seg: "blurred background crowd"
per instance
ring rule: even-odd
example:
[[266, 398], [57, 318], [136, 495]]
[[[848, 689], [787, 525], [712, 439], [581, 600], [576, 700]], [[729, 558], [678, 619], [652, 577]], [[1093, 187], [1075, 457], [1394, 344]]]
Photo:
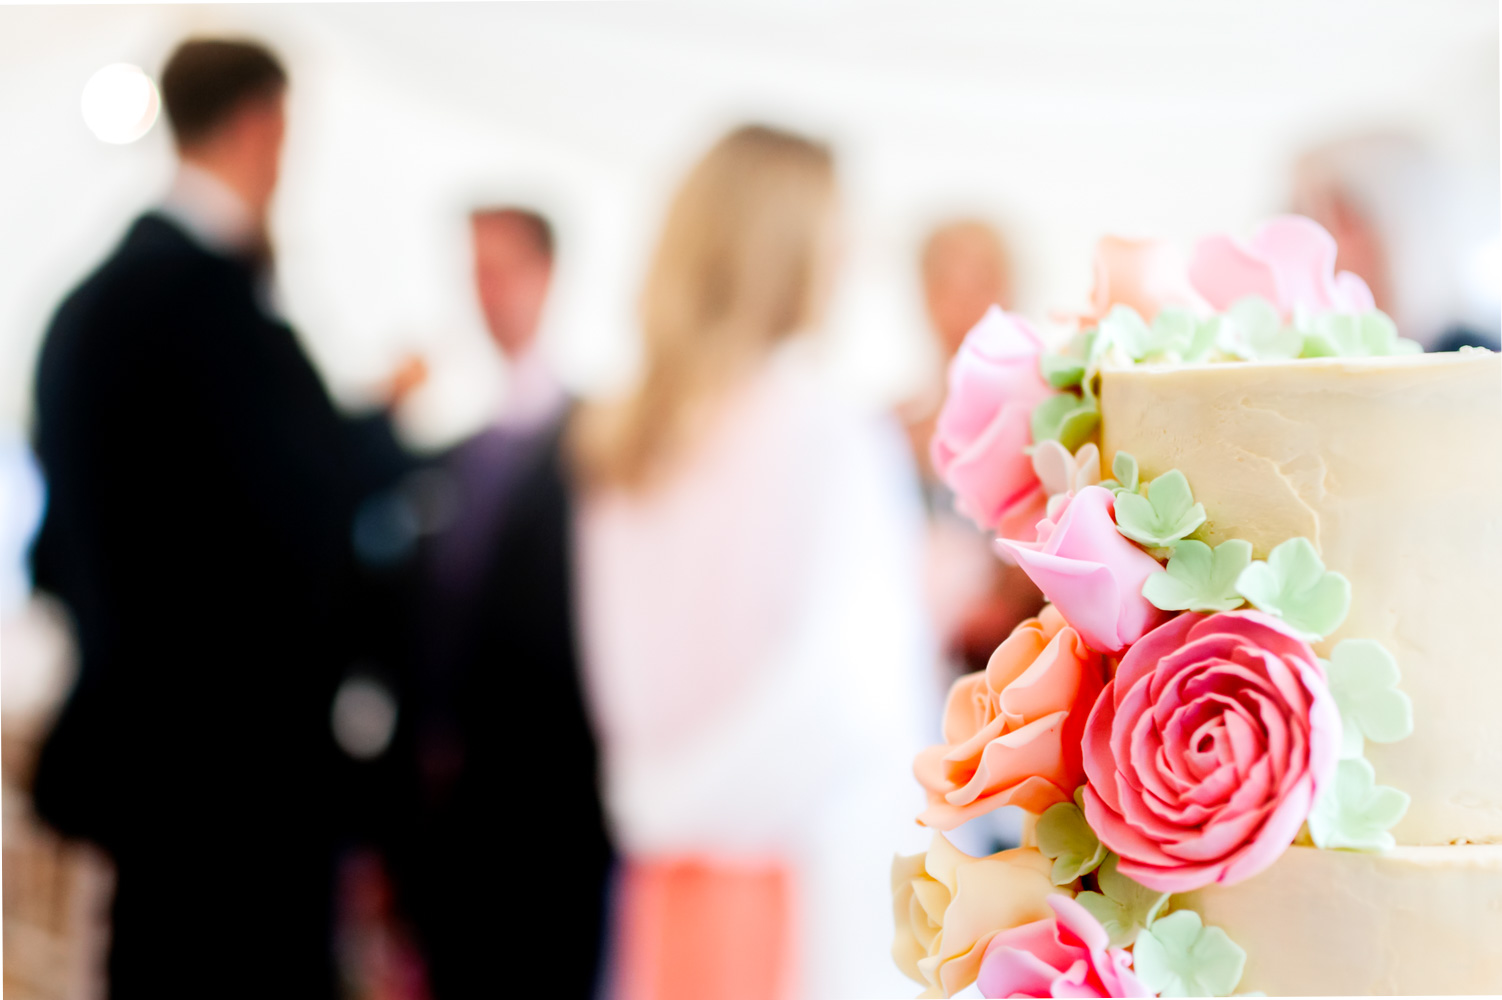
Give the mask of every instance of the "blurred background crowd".
[[[1042, 602], [953, 508], [927, 457], [947, 359], [991, 303], [1064, 324], [1089, 301], [1093, 242], [1103, 233], [1188, 240], [1293, 209], [1321, 222], [1403, 332], [1433, 350], [1497, 343], [1500, 304], [1498, 10], [1487, 2], [1198, 5], [1155, 3], [918, 7], [403, 5], [7, 8], [0, 12], [0, 421], [4, 986], [15, 998], [241, 995], [443, 1000], [523, 989], [624, 1000], [910, 995], [890, 959], [889, 857], [923, 847], [912, 755], [934, 741], [944, 692]], [[955, 833], [973, 853], [1016, 842], [1017, 821], [1003, 810]]]

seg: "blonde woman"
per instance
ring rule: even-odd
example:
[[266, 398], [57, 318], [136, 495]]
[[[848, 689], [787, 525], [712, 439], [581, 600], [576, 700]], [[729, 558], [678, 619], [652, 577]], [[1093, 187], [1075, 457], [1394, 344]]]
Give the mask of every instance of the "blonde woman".
[[902, 788], [920, 739], [932, 650], [921, 612], [921, 516], [913, 471], [897, 427], [842, 403], [820, 374], [818, 339], [837, 263], [837, 191], [832, 157], [823, 145], [770, 128], [745, 126], [724, 137], [690, 172], [670, 207], [641, 301], [645, 370], [624, 399], [583, 409], [572, 430], [583, 491], [578, 518], [579, 597], [587, 678], [602, 745], [607, 806], [624, 862], [617, 903], [613, 993], [624, 1000], [743, 1000], [796, 996], [898, 995], [911, 989], [891, 968], [888, 867], [893, 848], [914, 849], [916, 802]]

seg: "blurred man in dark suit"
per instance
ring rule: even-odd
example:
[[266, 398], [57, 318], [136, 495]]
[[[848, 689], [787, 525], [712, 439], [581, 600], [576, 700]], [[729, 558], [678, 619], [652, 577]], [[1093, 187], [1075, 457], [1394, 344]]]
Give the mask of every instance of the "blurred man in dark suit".
[[560, 449], [568, 399], [536, 348], [537, 332], [552, 273], [553, 239], [550, 223], [531, 211], [504, 207], [471, 214], [477, 293], [491, 338], [510, 363], [509, 390], [493, 424], [455, 449], [444, 464], [454, 500], [447, 526], [430, 538], [422, 554], [418, 625], [406, 727], [399, 743], [409, 764], [410, 827], [395, 868], [427, 954], [432, 985], [437, 999], [498, 995], [505, 972], [495, 964], [501, 941], [514, 940], [516, 919], [541, 931], [524, 945], [527, 964], [553, 996], [588, 998], [596, 980], [610, 851], [596, 788], [596, 752], [579, 685], [572, 602], [569, 484]]
[[189, 41], [174, 52], [162, 75], [162, 92], [181, 162], [166, 202], [137, 220], [112, 255], [63, 302], [47, 332], [36, 377], [36, 444], [51, 501], [34, 555], [37, 582], [65, 599], [76, 619], [82, 658], [79, 679], [41, 756], [34, 788], [38, 811], [61, 831], [102, 844], [118, 865], [109, 973], [112, 996], [334, 996], [330, 933], [338, 767], [328, 721], [333, 691], [349, 658], [354, 570], [349, 526], [360, 497], [399, 475], [403, 461], [383, 418], [349, 422], [339, 415], [292, 331], [267, 305], [267, 210], [276, 186], [284, 126], [285, 72], [265, 48], [240, 42]]

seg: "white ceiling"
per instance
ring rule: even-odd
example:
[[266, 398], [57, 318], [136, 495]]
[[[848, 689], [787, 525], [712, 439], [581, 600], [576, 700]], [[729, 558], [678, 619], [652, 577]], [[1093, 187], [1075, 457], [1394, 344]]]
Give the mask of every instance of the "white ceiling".
[[832, 137], [844, 157], [853, 267], [836, 325], [855, 378], [890, 394], [923, 360], [911, 273], [912, 244], [936, 214], [975, 209], [1006, 222], [1019, 256], [1023, 305], [1036, 313], [1077, 304], [1087, 292], [1090, 244], [1104, 230], [1188, 238], [1216, 228], [1241, 228], [1282, 205], [1290, 159], [1314, 140], [1377, 127], [1421, 133], [1455, 166], [1484, 180], [1476, 207], [1496, 224], [1498, 161], [1498, 6], [1490, 0], [1194, 2], [964, 4], [517, 4], [0, 8], [0, 105], [8, 154], [0, 159], [0, 416], [21, 417], [32, 347], [54, 299], [162, 186], [169, 162], [162, 128], [130, 148], [103, 147], [84, 130], [76, 107], [82, 83], [97, 66], [123, 59], [152, 69], [187, 31], [247, 31], [274, 42], [292, 65], [297, 103], [278, 223], [287, 307], [332, 381], [350, 399], [405, 347], [432, 353], [439, 375], [414, 421], [429, 437], [452, 433], [482, 416], [501, 379], [484, 354], [467, 296], [456, 212], [473, 195], [538, 197], [563, 217], [566, 266], [550, 318], [555, 353], [573, 381], [589, 386], [618, 376], [630, 366], [630, 302], [661, 202], [690, 157], [722, 127], [741, 117], [766, 118]]

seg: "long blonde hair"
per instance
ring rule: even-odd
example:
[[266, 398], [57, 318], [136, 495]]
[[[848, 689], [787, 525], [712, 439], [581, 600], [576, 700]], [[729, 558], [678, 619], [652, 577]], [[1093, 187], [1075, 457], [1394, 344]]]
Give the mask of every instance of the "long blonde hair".
[[640, 302], [645, 372], [633, 391], [619, 401], [585, 407], [574, 428], [574, 452], [588, 483], [636, 488], [653, 478], [684, 445], [714, 399], [763, 360], [778, 343], [818, 322], [826, 294], [830, 230], [836, 192], [833, 158], [826, 146], [767, 126], [744, 126], [723, 137], [691, 171], [671, 203]]

